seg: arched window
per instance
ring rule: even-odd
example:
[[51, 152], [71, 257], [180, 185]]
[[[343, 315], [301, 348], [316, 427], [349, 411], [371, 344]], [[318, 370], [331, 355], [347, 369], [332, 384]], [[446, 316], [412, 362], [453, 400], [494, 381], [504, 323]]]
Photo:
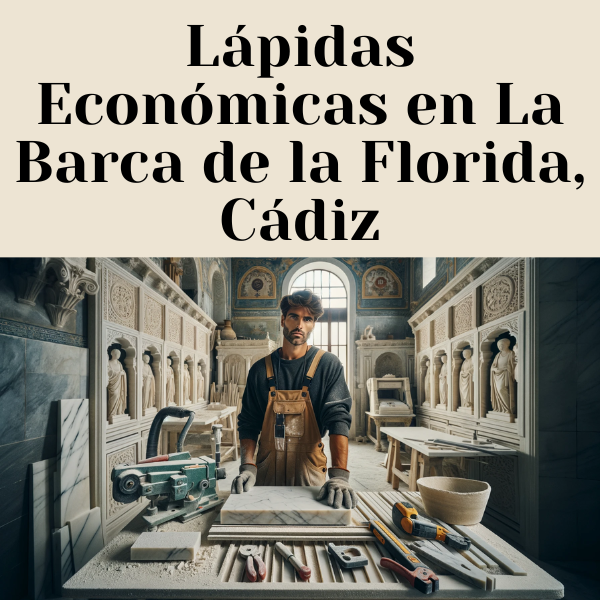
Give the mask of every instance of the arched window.
[[325, 313], [316, 323], [310, 341], [313, 344], [338, 356], [344, 368], [344, 373], [347, 374], [348, 348], [348, 293], [344, 284], [340, 278], [332, 272], [321, 269], [314, 269], [303, 273], [293, 280], [289, 293], [305, 289], [309, 289], [321, 297], [322, 302]]

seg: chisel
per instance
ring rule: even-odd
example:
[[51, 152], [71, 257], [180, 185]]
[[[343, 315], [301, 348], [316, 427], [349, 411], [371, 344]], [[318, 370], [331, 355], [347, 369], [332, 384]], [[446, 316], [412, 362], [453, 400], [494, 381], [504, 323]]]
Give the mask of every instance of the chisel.
[[275, 547], [280, 554], [287, 560], [288, 560], [297, 572], [302, 580], [307, 581], [311, 578], [311, 569], [307, 566], [303, 565], [301, 561], [283, 544], [280, 542], [276, 542]]

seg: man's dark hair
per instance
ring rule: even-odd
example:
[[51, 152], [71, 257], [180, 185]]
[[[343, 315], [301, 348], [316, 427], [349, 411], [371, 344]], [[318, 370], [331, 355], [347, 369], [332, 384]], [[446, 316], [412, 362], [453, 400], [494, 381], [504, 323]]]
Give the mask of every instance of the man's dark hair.
[[312, 292], [311, 290], [306, 289], [301, 291], [297, 291], [289, 295], [284, 296], [281, 300], [280, 306], [283, 316], [286, 317], [290, 309], [297, 307], [303, 307], [307, 309], [316, 321], [321, 317], [324, 313], [320, 297]]

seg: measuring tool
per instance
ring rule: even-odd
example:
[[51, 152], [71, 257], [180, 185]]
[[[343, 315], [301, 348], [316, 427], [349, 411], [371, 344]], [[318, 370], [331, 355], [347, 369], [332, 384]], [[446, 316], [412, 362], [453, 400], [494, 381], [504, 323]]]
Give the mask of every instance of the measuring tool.
[[390, 569], [404, 577], [413, 587], [423, 593], [428, 594], [439, 590], [439, 578], [428, 566], [424, 564], [379, 520], [369, 520], [369, 529], [374, 535], [379, 545], [391, 555], [393, 560], [383, 557], [380, 561], [381, 566]]
[[335, 558], [340, 566], [345, 569], [351, 569], [368, 565], [368, 559], [361, 551], [359, 547], [355, 546], [346, 546], [336, 545], [332, 543], [328, 543], [328, 551], [331, 556]]
[[408, 534], [429, 539], [434, 539], [443, 542], [450, 547], [460, 551], [465, 551], [469, 550], [471, 543], [468, 538], [456, 534], [452, 534], [444, 527], [420, 520], [417, 510], [411, 503], [405, 501], [401, 501], [394, 504], [392, 512], [393, 523]]

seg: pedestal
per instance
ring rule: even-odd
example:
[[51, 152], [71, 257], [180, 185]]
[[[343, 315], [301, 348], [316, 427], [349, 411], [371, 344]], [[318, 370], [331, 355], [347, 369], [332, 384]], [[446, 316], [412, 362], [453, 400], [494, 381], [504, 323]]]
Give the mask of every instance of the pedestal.
[[113, 425], [117, 424], [121, 424], [130, 421], [130, 416], [126, 414], [121, 414], [123, 415], [114, 415], [111, 417], [109, 417], [109, 423]]
[[486, 418], [498, 421], [509, 423], [514, 422], [514, 417], [510, 413], [506, 413], [494, 411], [491, 411], [486, 414]]
[[457, 412], [461, 414], [469, 415], [473, 415], [474, 414], [472, 405], [471, 407], [464, 407], [462, 406], [457, 408]]

